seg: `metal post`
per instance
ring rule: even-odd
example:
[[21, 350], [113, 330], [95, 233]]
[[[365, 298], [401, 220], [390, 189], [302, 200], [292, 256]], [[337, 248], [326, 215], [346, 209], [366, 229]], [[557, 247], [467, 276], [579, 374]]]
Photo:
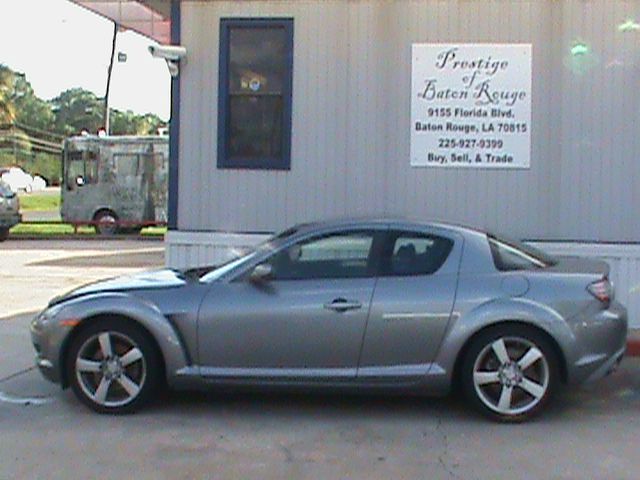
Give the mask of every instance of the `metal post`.
[[108, 68], [108, 72], [106, 90], [104, 102], [104, 126], [106, 135], [110, 135], [110, 117], [109, 100], [110, 86], [115, 54], [118, 29], [118, 25], [114, 21], [114, 28], [112, 42], [112, 48], [109, 67]]

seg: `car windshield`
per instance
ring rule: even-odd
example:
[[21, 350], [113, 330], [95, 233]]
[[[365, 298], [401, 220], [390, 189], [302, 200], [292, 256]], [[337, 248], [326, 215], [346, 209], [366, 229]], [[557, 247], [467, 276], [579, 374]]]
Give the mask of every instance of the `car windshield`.
[[557, 260], [551, 256], [536, 248], [521, 242], [493, 234], [487, 234], [495, 266], [498, 270], [505, 271], [547, 268], [556, 264]]
[[288, 229], [269, 238], [265, 241], [252, 248], [234, 251], [232, 257], [227, 261], [221, 264], [207, 267], [192, 269], [185, 272], [185, 274], [196, 274], [202, 282], [207, 282], [216, 280], [228, 272], [245, 262], [264, 252], [274, 250], [281, 241], [290, 237], [299, 231], [302, 225], [299, 225]]

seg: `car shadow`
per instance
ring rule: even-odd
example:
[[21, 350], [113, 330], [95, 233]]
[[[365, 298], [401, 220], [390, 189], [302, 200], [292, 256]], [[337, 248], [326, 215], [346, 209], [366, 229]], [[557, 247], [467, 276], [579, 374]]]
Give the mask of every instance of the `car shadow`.
[[463, 400], [455, 395], [435, 398], [431, 397], [372, 394], [362, 394], [291, 392], [264, 391], [260, 392], [234, 391], [206, 392], [198, 391], [166, 391], [147, 409], [149, 414], [161, 414], [178, 410], [204, 413], [222, 411], [226, 413], [241, 413], [245, 417], [270, 415], [280, 417], [284, 420], [294, 417], [321, 416], [327, 419], [336, 418], [357, 418], [365, 416], [371, 419], [401, 416], [405, 418], [420, 418], [427, 414], [441, 416], [471, 416]]
[[[177, 391], [165, 390], [147, 406], [134, 415], [125, 415], [124, 418], [145, 420], [187, 416], [206, 421], [222, 418], [248, 422], [259, 421], [269, 418], [271, 422], [340, 421], [399, 421], [409, 424], [435, 418], [442, 423], [459, 422], [487, 425], [487, 419], [472, 409], [460, 394], [453, 394], [443, 397], [431, 397], [378, 394], [358, 394], [276, 391]], [[620, 369], [608, 377], [592, 384], [562, 388], [545, 411], [525, 425], [561, 424], [600, 418], [604, 415], [623, 415], [636, 414], [640, 408], [640, 359], [624, 360]], [[94, 414], [79, 403], [68, 389], [62, 396], [62, 401], [77, 414], [90, 416]]]

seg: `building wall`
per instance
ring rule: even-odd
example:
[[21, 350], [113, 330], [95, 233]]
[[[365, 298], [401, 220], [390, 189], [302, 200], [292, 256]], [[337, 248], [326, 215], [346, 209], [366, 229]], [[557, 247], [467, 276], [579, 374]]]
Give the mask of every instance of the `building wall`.
[[[188, 49], [188, 61], [181, 66], [181, 108], [178, 229], [167, 234], [167, 264], [175, 267], [194, 266], [220, 261], [229, 255], [230, 249], [255, 243], [263, 237], [241, 235], [236, 232], [274, 232], [297, 222], [336, 216], [375, 214], [403, 215], [463, 223], [531, 240], [555, 241], [543, 244], [553, 253], [591, 256], [608, 260], [620, 299], [630, 308], [630, 324], [640, 328], [640, 247], [640, 223], [635, 212], [640, 196], [640, 162], [636, 158], [639, 149], [640, 97], [637, 86], [640, 75], [640, 31], [626, 20], [640, 21], [640, 2], [628, 0], [374, 0], [186, 1], [182, 5], [182, 42]], [[531, 43], [533, 48], [531, 168], [527, 170], [477, 170], [410, 167], [410, 123], [411, 43]], [[291, 171], [217, 170], [218, 58], [220, 17], [294, 17], [294, 72], [292, 158]]]
[[[634, 242], [640, 238], [640, 227], [634, 208], [639, 199], [640, 164], [637, 160], [640, 96], [636, 93], [640, 62], [640, 31], [617, 28], [627, 19], [640, 19], [640, 2], [619, 0], [312, 0], [249, 1], [185, 1], [182, 7], [182, 42], [189, 50], [188, 62], [181, 67], [181, 117], [178, 228], [183, 231], [273, 231], [303, 220], [358, 214], [397, 214], [459, 222], [527, 239]], [[529, 43], [533, 44], [532, 141], [530, 170], [481, 170], [421, 168], [409, 167], [411, 44], [415, 42], [466, 42]], [[292, 169], [288, 172], [216, 169], [219, 24], [220, 17], [289, 16], [295, 20]], [[571, 50], [578, 42], [587, 46], [587, 54], [572, 55]]]

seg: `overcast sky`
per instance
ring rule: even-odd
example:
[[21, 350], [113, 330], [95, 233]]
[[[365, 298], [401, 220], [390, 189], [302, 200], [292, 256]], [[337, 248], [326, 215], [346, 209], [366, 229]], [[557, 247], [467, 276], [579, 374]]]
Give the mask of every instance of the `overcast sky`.
[[[24, 73], [39, 97], [49, 100], [68, 88], [81, 87], [90, 90], [100, 97], [104, 96], [110, 54], [113, 23], [66, 0], [1, 0], [3, 14], [0, 18], [0, 62], [13, 69]], [[118, 35], [117, 51], [127, 53], [127, 63], [115, 63], [111, 89], [111, 107], [123, 110], [129, 109], [140, 114], [151, 112], [168, 121], [170, 105], [170, 79], [165, 62], [152, 58], [147, 49], [152, 41], [133, 32], [125, 32]]]

